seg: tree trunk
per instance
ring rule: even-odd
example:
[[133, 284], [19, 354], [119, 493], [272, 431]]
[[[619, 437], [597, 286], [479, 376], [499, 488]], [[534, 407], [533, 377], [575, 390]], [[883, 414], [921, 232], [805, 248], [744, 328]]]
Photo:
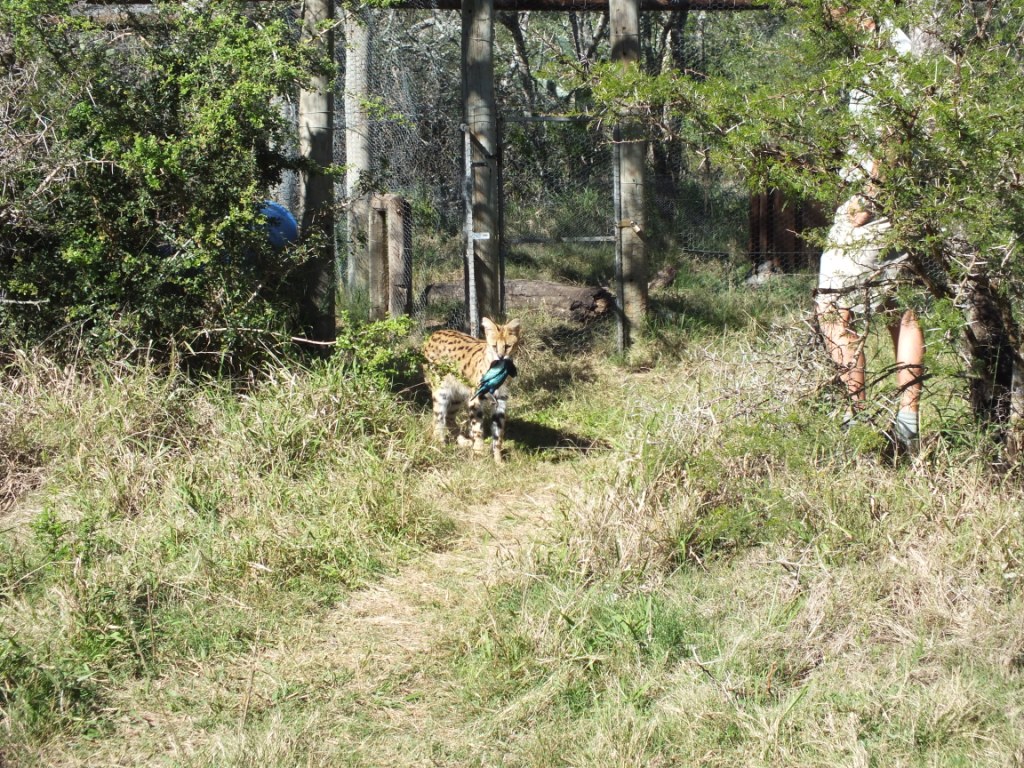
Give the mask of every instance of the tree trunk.
[[360, 180], [371, 170], [371, 160], [368, 119], [365, 107], [369, 90], [369, 71], [371, 60], [371, 35], [366, 18], [360, 11], [344, 10], [346, 47], [344, 100], [346, 165], [345, 188], [347, 200], [347, 286], [350, 291], [362, 292], [368, 289], [369, 270], [367, 247], [367, 229], [369, 218], [369, 194], [360, 187]]
[[[333, 179], [323, 171], [333, 163], [333, 95], [330, 79], [326, 74], [316, 74], [299, 95], [299, 139], [300, 153], [308, 162], [302, 173], [299, 192], [300, 220], [304, 237], [319, 236], [318, 251], [303, 267], [303, 298], [300, 308], [300, 321], [306, 333], [315, 341], [332, 341], [335, 336], [335, 293], [334, 204]], [[323, 26], [333, 18], [334, 0], [307, 0], [303, 7], [303, 35], [306, 40], [318, 40], [333, 57], [333, 31]]]
[[518, 12], [506, 12], [499, 14], [498, 19], [513, 37], [516, 64], [519, 72], [520, 80], [529, 110], [533, 111], [535, 103], [535, 86], [529, 59], [529, 53], [519, 14]]
[[[947, 239], [944, 251], [927, 254], [911, 254], [911, 264], [916, 274], [935, 297], [952, 299], [955, 305], [963, 308], [965, 356], [968, 367], [968, 393], [972, 412], [978, 423], [995, 429], [999, 439], [1004, 438], [1013, 413], [1014, 369], [1019, 366], [1020, 330], [1007, 298], [1001, 295], [990, 279], [984, 259], [970, 243], [962, 232], [955, 232]], [[954, 285], [949, 282], [953, 262], [968, 266], [967, 275]]]
[[1011, 415], [1011, 399], [1016, 352], [1014, 343], [1015, 329], [1008, 325], [1008, 310], [1002, 298], [998, 296], [987, 276], [982, 274], [971, 276], [966, 283], [963, 295], [966, 323], [965, 334], [971, 366], [969, 389], [971, 407], [978, 421], [984, 425], [994, 427], [1002, 434], [1009, 423]]
[[1018, 460], [1024, 448], [1024, 362], [1021, 357], [1022, 350], [1018, 347], [1018, 354], [1014, 359], [1010, 399], [1010, 420], [1007, 443], [1007, 452], [1011, 459]]

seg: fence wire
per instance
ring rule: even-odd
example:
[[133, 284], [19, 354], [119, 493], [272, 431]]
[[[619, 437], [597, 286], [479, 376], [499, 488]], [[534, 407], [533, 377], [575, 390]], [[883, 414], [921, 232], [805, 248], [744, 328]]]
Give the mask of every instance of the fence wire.
[[[612, 280], [615, 230], [610, 129], [576, 117], [586, 110], [587, 92], [562, 83], [558, 73], [567, 67], [579, 71], [610, 57], [607, 14], [571, 11], [498, 13], [495, 31], [495, 82], [500, 138], [502, 256], [507, 278], [531, 276], [609, 286]], [[366, 122], [362, 128], [370, 146], [371, 171], [363, 186], [408, 197], [413, 211], [413, 306], [415, 315], [457, 323], [465, 319], [451, 297], [432, 308], [427, 288], [437, 284], [461, 284], [465, 250], [462, 152], [461, 17], [457, 10], [365, 10], [363, 18], [371, 35]], [[677, 137], [648, 145], [645, 200], [651, 273], [684, 254], [705, 258], [749, 258], [754, 277], [757, 265], [767, 263], [773, 271], [816, 267], [816, 249], [798, 236], [801, 227], [821, 225], [821, 213], [770, 193], [751, 197], [739, 179], [724, 171], [699, 140]], [[743, 54], [728, 43], [737, 13], [673, 11], [641, 14], [643, 65], [652, 73], [671, 66], [696, 76]], [[339, 76], [336, 104], [339, 162], [345, 157], [344, 77]], [[347, 68], [364, 64], [347, 57], [348, 43], [340, 34], [337, 59]], [[357, 237], [340, 218], [340, 242]]]

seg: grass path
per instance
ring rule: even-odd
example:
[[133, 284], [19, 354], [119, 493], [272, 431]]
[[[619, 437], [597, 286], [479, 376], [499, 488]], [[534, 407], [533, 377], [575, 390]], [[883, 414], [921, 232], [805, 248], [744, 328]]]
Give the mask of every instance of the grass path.
[[251, 654], [210, 666], [199, 664], [149, 686], [148, 695], [126, 690], [126, 702], [150, 699], [154, 708], [126, 716], [117, 738], [103, 740], [101, 749], [114, 751], [71, 760], [76, 765], [124, 764], [146, 753], [150, 762], [180, 765], [280, 765], [301, 764], [389, 766], [466, 764], [458, 758], [461, 744], [473, 741], [472, 722], [458, 722], [457, 686], [445, 664], [451, 657], [451, 628], [463, 625], [458, 617], [473, 613], [482, 605], [489, 587], [518, 552], [543, 541], [561, 494], [574, 483], [574, 462], [555, 463], [514, 460], [510, 470], [486, 467], [485, 472], [516, 471], [517, 486], [452, 513], [458, 529], [445, 550], [424, 553], [382, 579], [353, 592], [338, 606], [264, 639]]
[[542, 540], [564, 483], [572, 481], [564, 465], [539, 465], [518, 468], [524, 482], [518, 491], [505, 493], [456, 513], [461, 531], [449, 549], [426, 556], [374, 586], [353, 593], [349, 602], [333, 611], [306, 655], [299, 653], [290, 660], [295, 664], [348, 669], [352, 676], [341, 694], [378, 704], [351, 713], [354, 730], [365, 731], [371, 749], [364, 764], [395, 765], [436, 764], [438, 756], [455, 748], [466, 736], [450, 718], [458, 707], [438, 706], [454, 695], [449, 673], [438, 663], [449, 656], [451, 617], [477, 613], [489, 586], [518, 551]]

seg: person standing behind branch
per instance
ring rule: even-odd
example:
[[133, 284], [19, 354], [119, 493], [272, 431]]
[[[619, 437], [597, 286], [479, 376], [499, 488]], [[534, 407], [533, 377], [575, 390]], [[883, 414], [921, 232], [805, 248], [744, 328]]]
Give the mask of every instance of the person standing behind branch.
[[[893, 310], [892, 287], [903, 271], [906, 254], [893, 253], [887, 242], [891, 223], [876, 202], [878, 187], [882, 180], [878, 161], [855, 144], [847, 151], [852, 163], [839, 173], [844, 181], [861, 188], [837, 208], [820, 264], [818, 288], [815, 292], [815, 312], [826, 349], [839, 368], [839, 376], [851, 399], [844, 425], [853, 422], [866, 404], [866, 360], [863, 335], [854, 329], [854, 316]], [[892, 427], [892, 437], [902, 451], [916, 452], [919, 444], [919, 409], [924, 369], [924, 337], [914, 311], [908, 309], [889, 325], [894, 351], [900, 402]], [[910, 39], [887, 20], [880, 24], [866, 15], [860, 15], [857, 22], [869, 33], [881, 36], [901, 56], [910, 52]], [[864, 88], [855, 90], [850, 94], [849, 109], [854, 117], [866, 118], [871, 112], [871, 79], [866, 79]], [[832, 13], [837, 20], [849, 17], [849, 10], [843, 7]]]

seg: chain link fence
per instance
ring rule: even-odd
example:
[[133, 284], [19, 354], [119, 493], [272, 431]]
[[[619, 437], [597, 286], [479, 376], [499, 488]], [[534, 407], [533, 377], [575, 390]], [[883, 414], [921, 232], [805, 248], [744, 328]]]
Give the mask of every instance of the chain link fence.
[[510, 116], [500, 122], [499, 135], [502, 147], [501, 182], [500, 186], [502, 247], [508, 275], [532, 276], [607, 286], [611, 283], [614, 264], [615, 220], [613, 205], [613, 149], [607, 136], [587, 119], [559, 116]]
[[[403, 196], [411, 205], [413, 267], [405, 282], [411, 287], [413, 315], [423, 318], [427, 309], [425, 295], [430, 283], [461, 280], [464, 246], [462, 240], [463, 210], [460, 60], [461, 56], [461, 20], [458, 12], [430, 10], [396, 10], [366, 9], [357, 21], [350, 21], [339, 34], [337, 59], [342, 67], [367, 66], [367, 72], [354, 74], [357, 82], [363, 77], [366, 89], [355, 125], [346, 125], [344, 84], [354, 73], [342, 72], [336, 94], [336, 156], [342, 163], [346, 156], [345, 137], [356, 131], [367, 144], [369, 173], [363, 175], [355, 194], [391, 193]], [[340, 252], [343, 261], [350, 249], [363, 247], [364, 232], [355, 231], [350, 217], [338, 216]], [[353, 23], [362, 23], [370, 38], [368, 61], [348, 55], [352, 47], [344, 32], [353, 30]], [[355, 204], [341, 182], [336, 192], [344, 207]]]
[[[502, 255], [507, 279], [531, 277], [594, 285], [612, 284], [615, 228], [610, 128], [577, 116], [586, 111], [586, 93], [561, 83], [557, 73], [567, 67], [579, 70], [610, 57], [606, 15], [599, 12], [498, 13], [495, 34], [495, 87], [499, 117]], [[372, 37], [363, 133], [369, 145], [371, 171], [362, 189], [404, 195], [411, 204], [413, 219], [413, 305], [415, 315], [461, 323], [457, 301], [428, 307], [428, 286], [461, 283], [465, 255], [461, 67], [461, 16], [456, 10], [365, 10], [363, 20]], [[648, 143], [646, 194], [648, 251], [652, 273], [681, 257], [750, 259], [752, 275], [761, 263], [779, 271], [815, 267], [815, 249], [800, 238], [800, 229], [824, 222], [819, 212], [768, 193], [751, 198], [738, 178], [730, 176], [701, 144], [676, 138]], [[651, 71], [673, 66], [696, 77], [738, 52], [722, 49], [736, 13], [643, 13], [644, 65]], [[338, 160], [345, 155], [344, 77], [337, 78]], [[337, 59], [349, 68], [362, 62], [346, 57], [348, 41], [340, 34]], [[340, 217], [339, 242], [358, 238]], [[345, 189], [339, 185], [339, 198], [348, 203]]]

